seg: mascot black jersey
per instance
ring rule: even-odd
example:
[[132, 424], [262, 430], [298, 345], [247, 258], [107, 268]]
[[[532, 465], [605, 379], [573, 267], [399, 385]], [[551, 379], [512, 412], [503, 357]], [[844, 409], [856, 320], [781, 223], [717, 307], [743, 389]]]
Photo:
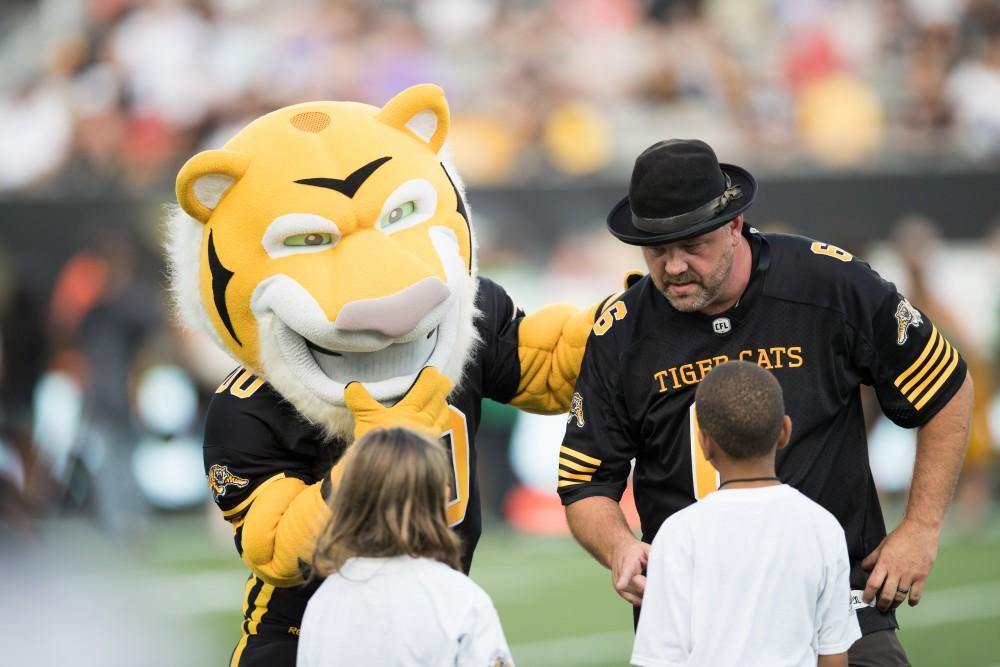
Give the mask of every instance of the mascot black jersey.
[[[332, 465], [341, 457], [346, 445], [340, 441], [323, 441], [321, 430], [309, 423], [263, 380], [239, 368], [219, 387], [210, 405], [205, 432], [204, 459], [214, 500], [235, 530], [235, 545], [242, 555], [242, 522], [255, 500], [267, 486], [290, 476], [310, 484], [326, 479]], [[466, 367], [462, 383], [449, 399], [451, 415], [448, 428], [441, 438], [452, 454], [455, 474], [453, 497], [448, 508], [448, 519], [464, 540], [464, 569], [468, 569], [482, 528], [476, 473], [475, 435], [480, 419], [482, 398], [489, 398], [506, 404], [515, 394], [521, 374], [516, 350], [518, 327], [524, 312], [517, 310], [503, 289], [488, 279], [478, 279], [476, 331], [480, 339]], [[244, 643], [296, 636], [307, 600], [318, 583], [279, 589], [251, 575], [246, 587], [244, 603]]]
[[[839, 248], [800, 237], [749, 232], [754, 264], [748, 286], [736, 307], [716, 316], [675, 311], [647, 276], [635, 284], [603, 313], [588, 342], [560, 456], [559, 492], [565, 505], [592, 495], [620, 499], [634, 458], [634, 492], [645, 542], [651, 542], [663, 520], [717, 488], [718, 476], [693, 438], [698, 411], [694, 401], [697, 384], [715, 366], [728, 360], [750, 361], [772, 371], [782, 385], [786, 409], [793, 422], [792, 442], [777, 454], [778, 476], [836, 516], [845, 530], [852, 565], [851, 588], [862, 590], [868, 577], [859, 564], [887, 534], [869, 464], [860, 384], [873, 385], [883, 413], [898, 425], [910, 428], [925, 425], [962, 385], [967, 371], [961, 357], [930, 320], [868, 266]], [[863, 633], [896, 626], [894, 617], [867, 608], [858, 611]]]

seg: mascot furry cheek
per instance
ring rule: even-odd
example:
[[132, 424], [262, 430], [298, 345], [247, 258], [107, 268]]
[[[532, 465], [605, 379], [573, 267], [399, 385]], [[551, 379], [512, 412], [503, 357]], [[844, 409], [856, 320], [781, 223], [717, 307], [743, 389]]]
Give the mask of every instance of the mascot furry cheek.
[[196, 154], [182, 169], [177, 180], [177, 198], [181, 209], [171, 218], [169, 246], [176, 302], [185, 321], [208, 330], [240, 363], [263, 376], [305, 416], [332, 435], [349, 436], [353, 421], [345, 405], [345, 385], [358, 379], [375, 400], [388, 404], [404, 395], [425, 366], [434, 366], [457, 386], [476, 334], [473, 326], [475, 285], [474, 243], [457, 177], [440, 159], [450, 117], [442, 90], [434, 85], [419, 85], [403, 91], [381, 108], [353, 102], [313, 102], [280, 109], [253, 121], [223, 147]]

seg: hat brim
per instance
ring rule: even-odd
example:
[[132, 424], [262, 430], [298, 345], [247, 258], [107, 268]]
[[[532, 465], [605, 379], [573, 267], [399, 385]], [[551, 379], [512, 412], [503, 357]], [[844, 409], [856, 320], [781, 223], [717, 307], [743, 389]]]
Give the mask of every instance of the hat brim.
[[639, 229], [634, 224], [628, 196], [617, 203], [607, 217], [607, 226], [612, 235], [627, 244], [641, 246], [659, 245], [689, 239], [710, 232], [735, 218], [752, 204], [757, 192], [757, 184], [752, 175], [746, 170], [734, 165], [720, 163], [721, 170], [730, 177], [732, 184], [741, 187], [742, 196], [729, 202], [727, 206], [710, 219], [692, 224], [678, 225], [676, 229], [668, 232], [652, 233]]

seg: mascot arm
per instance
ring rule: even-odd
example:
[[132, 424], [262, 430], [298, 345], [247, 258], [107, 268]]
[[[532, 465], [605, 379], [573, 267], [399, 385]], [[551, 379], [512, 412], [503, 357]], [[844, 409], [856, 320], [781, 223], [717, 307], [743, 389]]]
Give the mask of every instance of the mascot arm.
[[[309, 484], [294, 477], [282, 477], [274, 479], [252, 503], [239, 525], [234, 522], [237, 533], [238, 548], [242, 548], [242, 559], [255, 575], [267, 583], [280, 587], [294, 586], [303, 582], [302, 564], [311, 563], [317, 538], [330, 516], [330, 510], [323, 493], [324, 482]], [[335, 476], [338, 471], [336, 466], [331, 474]]]
[[[551, 305], [524, 317], [518, 330], [518, 351], [521, 373], [516, 394], [510, 404], [529, 412], [544, 414], [557, 414], [568, 410], [589, 334], [606, 307], [611, 304], [620, 296], [619, 292], [586, 309], [580, 310], [568, 305]], [[626, 275], [624, 281], [626, 288], [643, 275], [631, 272]]]
[[249, 391], [226, 391], [225, 383], [212, 399], [206, 419], [204, 457], [206, 470], [215, 502], [233, 528], [235, 544], [244, 561], [254, 574], [267, 583], [281, 587], [296, 585], [303, 580], [301, 565], [311, 563], [317, 537], [331, 514], [325, 499], [338, 480], [342, 465], [334, 465], [325, 475], [321, 472], [323, 465], [311, 452], [289, 445], [302, 437], [303, 422], [287, 409], [270, 389], [259, 388]]

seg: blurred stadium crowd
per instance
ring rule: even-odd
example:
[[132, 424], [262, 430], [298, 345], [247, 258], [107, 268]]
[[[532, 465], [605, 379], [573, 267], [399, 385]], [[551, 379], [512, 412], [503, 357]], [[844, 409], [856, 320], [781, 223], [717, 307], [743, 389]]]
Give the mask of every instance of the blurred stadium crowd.
[[461, 170], [470, 183], [528, 182], [546, 176], [595, 174], [619, 177], [652, 136], [699, 136], [725, 155], [767, 167], [906, 165], [995, 159], [1000, 151], [1000, 8], [994, 0], [452, 0], [307, 0], [293, 3], [262, 0], [8, 0], [0, 12], [0, 191], [104, 192], [121, 188], [137, 192], [168, 183], [184, 158], [198, 148], [220, 144], [248, 119], [280, 106], [311, 99], [351, 99], [380, 104], [409, 84], [432, 80], [447, 89], [455, 115], [451, 141]]
[[[641, 262], [602, 230], [603, 210], [554, 225], [567, 232], [544, 259], [489, 226], [489, 211], [476, 210], [475, 188], [564, 187], [567, 198], [596, 182], [623, 184], [636, 155], [656, 138], [703, 137], [726, 159], [767, 174], [911, 171], [919, 175], [951, 164], [992, 171], [1000, 158], [1000, 2], [993, 0], [414, 0], [305, 0], [7, 0], [0, 9], [0, 214], [31, 221], [29, 229], [0, 228], [0, 515], [27, 535], [35, 518], [56, 509], [93, 511], [109, 534], [126, 539], [140, 533], [154, 510], [202, 507], [208, 498], [200, 452], [200, 419], [209, 395], [233, 364], [207, 342], [176, 330], [166, 304], [155, 225], [180, 164], [196, 150], [219, 145], [247, 120], [277, 107], [310, 99], [351, 99], [381, 104], [409, 84], [432, 80], [445, 87], [453, 114], [450, 144], [461, 172], [472, 187], [484, 273], [498, 277], [528, 310], [551, 298], [589, 303]], [[979, 238], [941, 242], [929, 221], [910, 220], [883, 243], [889, 221], [852, 251], [867, 257], [955, 340], [974, 371], [978, 398], [973, 445], [960, 495], [970, 531], [988, 510], [994, 487], [1000, 406], [993, 380], [1000, 355], [1000, 237], [981, 219]], [[484, 506], [496, 512], [508, 498], [508, 518], [529, 531], [562, 527], [551, 454], [536, 442], [559, 446], [560, 417], [546, 427], [495, 407], [486, 409], [481, 436]], [[882, 423], [872, 423], [876, 479], [887, 493], [905, 493], [912, 443]], [[100, 228], [108, 211], [119, 221]]]

